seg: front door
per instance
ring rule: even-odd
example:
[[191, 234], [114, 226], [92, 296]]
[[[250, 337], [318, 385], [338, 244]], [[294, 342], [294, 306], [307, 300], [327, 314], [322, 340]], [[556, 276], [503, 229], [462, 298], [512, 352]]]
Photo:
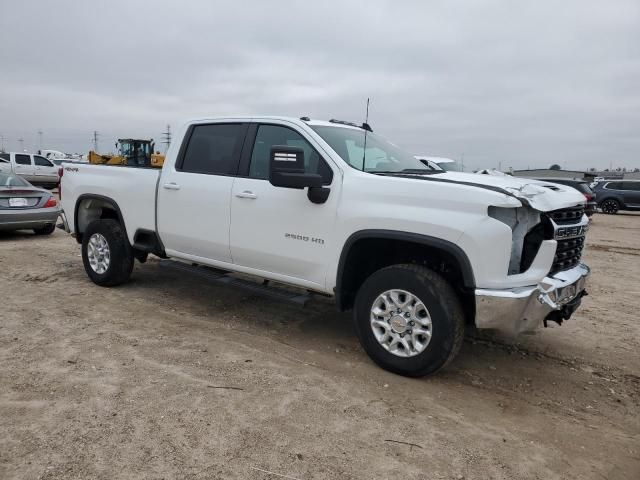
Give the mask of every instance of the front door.
[[[230, 239], [232, 256], [235, 264], [271, 273], [285, 281], [287, 277], [306, 281], [310, 286], [324, 288], [327, 265], [327, 252], [332, 242], [341, 178], [338, 170], [334, 171], [308, 139], [293, 129], [281, 124], [262, 124], [251, 129], [256, 135], [250, 155], [246, 154], [249, 164], [242, 166], [247, 169], [234, 182], [231, 200], [231, 222]], [[328, 200], [322, 204], [313, 204], [307, 197], [307, 190], [275, 187], [268, 181], [270, 149], [275, 145], [289, 145], [303, 148], [305, 155], [305, 164], [308, 172], [321, 174], [331, 191]]]
[[230, 206], [231, 190], [238, 167], [238, 163], [247, 127], [244, 123], [212, 123], [192, 126], [187, 134], [187, 143], [181, 150], [174, 166], [162, 170], [158, 191], [157, 226], [160, 237], [169, 255], [186, 258], [195, 257], [221, 262], [231, 263], [229, 244]]
[[57, 183], [58, 179], [58, 168], [50, 161], [42, 156], [34, 155], [35, 178], [42, 183]]

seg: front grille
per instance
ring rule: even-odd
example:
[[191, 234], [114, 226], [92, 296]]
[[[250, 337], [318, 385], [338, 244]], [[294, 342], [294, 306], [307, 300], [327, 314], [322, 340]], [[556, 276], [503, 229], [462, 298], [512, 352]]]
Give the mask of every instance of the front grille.
[[557, 210], [549, 212], [545, 214], [548, 218], [552, 219], [557, 225], [571, 225], [576, 224], [580, 222], [584, 213], [584, 207], [576, 207], [570, 208]]
[[[577, 266], [580, 262], [585, 242], [585, 235], [583, 234], [574, 238], [562, 239], [557, 239], [557, 247], [556, 252], [550, 273], [551, 275]], [[555, 239], [555, 230], [551, 221], [557, 225], [575, 225], [581, 222], [584, 211], [583, 207], [570, 208], [552, 211], [542, 215], [545, 231], [545, 239]]]
[[556, 253], [552, 267], [551, 274], [572, 268], [580, 263], [581, 256], [585, 241], [585, 237], [584, 236], [566, 240], [558, 240]]

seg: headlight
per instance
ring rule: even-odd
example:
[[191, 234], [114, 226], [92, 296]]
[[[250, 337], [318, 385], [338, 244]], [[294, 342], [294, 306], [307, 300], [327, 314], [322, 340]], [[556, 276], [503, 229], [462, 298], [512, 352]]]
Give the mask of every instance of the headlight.
[[[488, 215], [493, 218], [507, 225], [512, 231], [512, 245], [509, 264], [508, 275], [512, 275], [521, 273], [527, 269], [531, 264], [539, 247], [539, 243], [535, 245], [527, 239], [529, 233], [534, 231], [535, 227], [540, 224], [540, 212], [529, 207], [524, 206], [515, 208], [509, 208], [490, 206], [488, 209]], [[527, 247], [525, 252], [525, 238]]]

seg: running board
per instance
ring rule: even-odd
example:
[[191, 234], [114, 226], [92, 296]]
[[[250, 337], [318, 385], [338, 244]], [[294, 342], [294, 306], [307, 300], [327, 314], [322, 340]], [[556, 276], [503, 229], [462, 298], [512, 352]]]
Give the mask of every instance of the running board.
[[232, 287], [236, 287], [266, 298], [278, 301], [292, 303], [296, 305], [304, 307], [311, 297], [308, 293], [291, 292], [284, 289], [267, 285], [265, 279], [265, 284], [261, 284], [251, 281], [231, 276], [229, 272], [201, 265], [192, 265], [181, 262], [170, 260], [160, 260], [159, 265], [164, 268], [168, 268], [198, 276], [212, 282]]

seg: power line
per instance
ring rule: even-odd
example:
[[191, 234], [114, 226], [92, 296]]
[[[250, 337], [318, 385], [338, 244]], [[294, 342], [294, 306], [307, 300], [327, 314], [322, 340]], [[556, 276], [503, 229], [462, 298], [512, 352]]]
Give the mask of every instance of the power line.
[[39, 137], [39, 150], [41, 151], [43, 147], [43, 132], [40, 128], [37, 132], [37, 133]]
[[98, 131], [94, 131], [93, 134], [93, 140], [94, 152], [98, 153], [98, 139], [99, 135]]

